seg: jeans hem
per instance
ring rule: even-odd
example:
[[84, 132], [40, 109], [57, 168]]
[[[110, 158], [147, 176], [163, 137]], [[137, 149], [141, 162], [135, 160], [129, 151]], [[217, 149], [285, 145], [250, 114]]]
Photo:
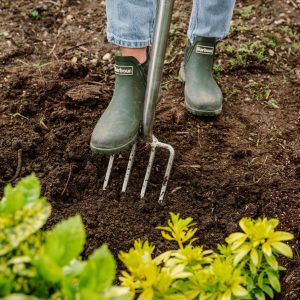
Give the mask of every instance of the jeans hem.
[[151, 39], [136, 41], [138, 40], [128, 40], [117, 37], [113, 34], [107, 33], [107, 38], [109, 42], [116, 45], [121, 47], [132, 48], [145, 48], [151, 45]]
[[[229, 33], [225, 33], [223, 34], [219, 35], [221, 36], [212, 36], [208, 34], [207, 34], [200, 37], [214, 38], [217, 40], [215, 41], [220, 41], [226, 38], [228, 34]], [[196, 35], [192, 35], [192, 37], [190, 36], [188, 36], [188, 38], [192, 45], [194, 41], [198, 36]]]

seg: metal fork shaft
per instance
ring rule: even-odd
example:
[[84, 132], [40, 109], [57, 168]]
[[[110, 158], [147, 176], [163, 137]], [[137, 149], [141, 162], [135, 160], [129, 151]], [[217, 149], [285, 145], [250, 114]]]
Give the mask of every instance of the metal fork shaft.
[[143, 134], [145, 138], [151, 138], [152, 128], [155, 112], [155, 108], [158, 100], [163, 68], [164, 61], [171, 19], [174, 2], [174, 0], [161, 0], [157, 2], [157, 10], [153, 43], [151, 52], [151, 56], [150, 63], [148, 71], [147, 86], [145, 99], [143, 119]]
[[[149, 180], [154, 161], [156, 149], [158, 147], [166, 148], [170, 154], [159, 198], [159, 203], [162, 203], [165, 193], [174, 158], [174, 150], [172, 146], [158, 141], [152, 133], [152, 129], [155, 112], [155, 108], [159, 97], [159, 93], [163, 69], [164, 59], [166, 50], [169, 31], [170, 26], [174, 0], [160, 0], [158, 3], [156, 18], [155, 30], [148, 74], [143, 117], [143, 132], [144, 138], [148, 139], [152, 138], [151, 148], [151, 152], [141, 193], [141, 198], [143, 198], [145, 194]], [[125, 192], [127, 187], [130, 175], [136, 150], [136, 143], [132, 148], [122, 188], [122, 192]], [[114, 160], [114, 154], [110, 158], [103, 186], [103, 190], [106, 190], [111, 173]]]

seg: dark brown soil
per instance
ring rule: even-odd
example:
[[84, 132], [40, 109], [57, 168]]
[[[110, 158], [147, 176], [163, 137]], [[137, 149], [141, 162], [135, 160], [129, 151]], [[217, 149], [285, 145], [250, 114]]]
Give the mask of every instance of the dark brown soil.
[[166, 222], [170, 211], [179, 212], [184, 216], [192, 216], [198, 223], [201, 243], [211, 247], [223, 242], [226, 236], [238, 229], [237, 224], [242, 217], [275, 217], [281, 221], [280, 229], [295, 233], [295, 240], [290, 243], [294, 251], [294, 259], [282, 262], [287, 269], [282, 278], [283, 290], [278, 299], [300, 300], [300, 121], [299, 52], [299, 0], [237, 1], [232, 30], [228, 38], [219, 44], [216, 70], [216, 76], [224, 92], [225, 99], [223, 114], [217, 118], [196, 118], [187, 113], [183, 105], [183, 85], [178, 79], [178, 71], [183, 54], [188, 17], [192, 1], [177, 0], [163, 81], [163, 99], [158, 105], [154, 132], [161, 141], [171, 143], [176, 151], [176, 158], [164, 206], [160, 206], [157, 201], [168, 155], [162, 151], [157, 156], [146, 199], [141, 202], [139, 194], [149, 154], [149, 148], [141, 142], [127, 194], [119, 195], [129, 153], [120, 153], [114, 168], [108, 191], [101, 191], [108, 158], [91, 154], [89, 146], [90, 134], [97, 120], [107, 105], [112, 94], [114, 77], [112, 59], [102, 60], [105, 54], [110, 53], [112, 58], [115, 51], [105, 40], [105, 1], [4, 0], [0, 5], [0, 174], [2, 194], [5, 181], [35, 172], [42, 182], [45, 196], [51, 201], [54, 210], [47, 227], [75, 213], [80, 213], [85, 221], [88, 240], [85, 255], [103, 243], [107, 243], [114, 253], [128, 249], [136, 238], [147, 239], [157, 244], [159, 252], [169, 247], [162, 240], [155, 227]]

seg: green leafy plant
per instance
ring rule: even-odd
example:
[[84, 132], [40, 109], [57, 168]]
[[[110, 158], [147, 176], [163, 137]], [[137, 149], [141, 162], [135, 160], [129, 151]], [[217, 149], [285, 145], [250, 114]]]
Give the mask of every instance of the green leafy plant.
[[286, 244], [282, 242], [293, 239], [293, 235], [289, 233], [275, 230], [279, 223], [277, 219], [259, 219], [255, 221], [244, 217], [239, 224], [243, 232], [235, 233], [231, 234], [226, 240], [234, 256], [234, 265], [242, 265], [245, 269], [245, 273], [248, 278], [250, 292], [258, 299], [263, 299], [263, 292], [273, 299], [274, 294], [272, 288], [277, 292], [280, 292], [281, 288], [279, 280], [279, 271], [283, 269], [278, 263], [276, 259], [277, 255], [283, 255], [289, 258], [293, 257], [292, 249]]
[[240, 9], [240, 15], [244, 18], [249, 18], [252, 14], [252, 10], [253, 12], [254, 5], [250, 5], [248, 6], [244, 6], [244, 7]]
[[39, 182], [35, 175], [30, 175], [20, 181], [15, 187], [7, 185], [4, 191], [4, 196], [0, 204], [0, 297], [5, 300], [16, 299], [24, 300], [43, 299], [81, 299], [98, 300], [109, 299], [124, 300], [132, 298], [129, 289], [113, 286], [112, 283], [115, 277], [116, 264], [113, 256], [105, 245], [94, 251], [87, 261], [83, 261], [80, 256], [85, 243], [85, 231], [81, 217], [77, 215], [58, 224], [50, 231], [41, 230], [50, 214], [51, 208], [45, 198], [40, 197], [41, 187]]
[[31, 15], [31, 18], [35, 20], [42, 18], [41, 17], [40, 13], [36, 10], [33, 10], [30, 15]]
[[274, 231], [279, 221], [275, 219], [263, 219], [253, 220], [245, 218], [240, 221], [240, 226], [243, 231], [231, 234], [226, 240], [226, 244], [218, 246], [218, 253], [211, 250], [203, 250], [202, 246], [192, 245], [197, 240], [194, 236], [196, 232], [192, 218], [181, 219], [179, 214], [170, 213], [170, 219], [167, 226], [159, 226], [163, 238], [170, 241], [174, 241], [179, 245], [177, 249], [164, 252], [156, 257], [153, 255], [155, 247], [147, 241], [143, 242], [139, 240], [135, 242], [134, 247], [127, 252], [120, 252], [119, 257], [128, 270], [121, 272], [120, 280], [123, 286], [130, 289], [137, 299], [145, 300], [158, 299], [201, 299], [219, 300], [242, 299], [265, 299], [265, 295], [274, 298], [274, 292], [280, 292], [279, 271], [284, 269], [278, 265], [277, 258], [278, 254], [292, 258], [292, 249], [283, 242], [292, 239], [294, 235], [280, 231]]
[[235, 54], [233, 58], [229, 59], [229, 63], [232, 68], [237, 68], [235, 67], [241, 66], [246, 67], [254, 64], [258, 64], [267, 63], [269, 60], [268, 55], [267, 57], [266, 46], [260, 41], [256, 41], [251, 43], [245, 43], [241, 44], [236, 48], [238, 49], [230, 50], [232, 49], [227, 50], [228, 54], [230, 54], [235, 51]]
[[270, 99], [265, 101], [266, 106], [270, 108], [274, 108], [278, 109], [279, 108], [278, 103], [279, 102], [275, 99], [273, 98]]
[[158, 226], [164, 239], [175, 242], [177, 246], [173, 249], [154, 256], [155, 247], [147, 241], [137, 240], [128, 252], [120, 252], [119, 257], [128, 269], [121, 272], [121, 287], [112, 285], [116, 275], [116, 264], [113, 256], [106, 245], [101, 246], [85, 261], [80, 258], [85, 242], [85, 231], [81, 217], [77, 215], [59, 223], [50, 231], [41, 230], [51, 212], [51, 208], [45, 198], [41, 197], [41, 186], [35, 175], [31, 175], [19, 181], [15, 187], [7, 185], [4, 190], [4, 196], [0, 204], [0, 298], [6, 300], [37, 300], [41, 299], [92, 300], [129, 300], [134, 299], [147, 300], [158, 299], [176, 300], [203, 299], [209, 300], [266, 299], [266, 295], [273, 299], [275, 293], [281, 290], [279, 272], [284, 269], [278, 264], [277, 257], [281, 255], [291, 258], [293, 254], [291, 248], [284, 242], [293, 239], [293, 234], [275, 230], [279, 220], [266, 218], [255, 220], [244, 218], [238, 223], [243, 231], [231, 234], [224, 245], [218, 245], [218, 251], [205, 250], [203, 246], [195, 245], [197, 230], [192, 218], [181, 218], [179, 214], [170, 213], [170, 218], [167, 226]]

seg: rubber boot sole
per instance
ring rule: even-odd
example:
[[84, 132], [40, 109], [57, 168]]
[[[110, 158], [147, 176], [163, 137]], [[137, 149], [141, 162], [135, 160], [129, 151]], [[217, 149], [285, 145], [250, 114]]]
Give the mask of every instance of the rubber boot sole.
[[191, 114], [199, 116], [218, 116], [222, 111], [222, 105], [219, 109], [211, 111], [195, 109], [189, 106], [186, 99], [185, 98], [185, 103], [184, 103], [186, 108]]
[[90, 141], [90, 147], [92, 151], [92, 152], [100, 154], [111, 155], [116, 154], [127, 148], [128, 148], [135, 143], [139, 134], [139, 132], [137, 132], [137, 134], [125, 144], [122, 145], [118, 147], [114, 148], [105, 148], [95, 147]]

